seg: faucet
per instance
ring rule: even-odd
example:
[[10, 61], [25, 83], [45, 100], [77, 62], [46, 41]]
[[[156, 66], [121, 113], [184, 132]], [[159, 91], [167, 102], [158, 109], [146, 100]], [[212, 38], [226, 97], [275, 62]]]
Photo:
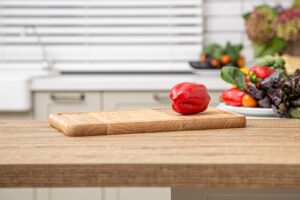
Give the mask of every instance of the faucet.
[[42, 41], [41, 36], [37, 31], [36, 27], [32, 25], [29, 25], [24, 27], [22, 32], [21, 35], [22, 36], [34, 36], [37, 40], [37, 44], [40, 46], [42, 55], [41, 66], [42, 64], [42, 69], [47, 71], [50, 72], [53, 70], [52, 62], [48, 59], [48, 57], [45, 44]]

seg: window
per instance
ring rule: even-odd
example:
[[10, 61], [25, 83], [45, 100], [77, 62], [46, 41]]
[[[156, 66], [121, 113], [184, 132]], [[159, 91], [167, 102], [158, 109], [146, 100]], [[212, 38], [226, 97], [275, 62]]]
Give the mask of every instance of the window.
[[40, 67], [42, 56], [41, 48], [38, 44], [38, 35], [45, 46], [47, 57], [54, 63], [54, 67], [61, 71], [188, 71], [187, 61], [197, 59], [202, 47], [202, 33], [203, 29], [202, 18], [202, 0], [63, 0], [0, 0], [0, 67], [7, 68], [25, 67], [29, 68]]

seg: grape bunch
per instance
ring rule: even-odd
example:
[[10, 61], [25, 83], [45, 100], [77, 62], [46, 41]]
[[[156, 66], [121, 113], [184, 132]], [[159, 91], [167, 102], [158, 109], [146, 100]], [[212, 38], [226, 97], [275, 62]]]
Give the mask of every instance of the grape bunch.
[[255, 85], [251, 84], [247, 92], [257, 100], [260, 107], [268, 108], [272, 107], [273, 111], [280, 117], [288, 118], [292, 117], [293, 118], [300, 118], [300, 69], [298, 69], [293, 75], [287, 76], [283, 73], [277, 70], [270, 76], [266, 79], [261, 82], [258, 90], [258, 88]]

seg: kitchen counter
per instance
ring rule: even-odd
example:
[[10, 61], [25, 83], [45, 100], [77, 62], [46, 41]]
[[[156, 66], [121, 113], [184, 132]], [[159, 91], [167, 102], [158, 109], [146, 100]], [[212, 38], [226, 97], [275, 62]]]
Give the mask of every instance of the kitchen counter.
[[93, 186], [155, 186], [188, 187], [275, 188], [300, 188], [300, 120], [281, 120], [248, 120], [247, 128], [210, 130], [177, 132], [101, 136], [85, 137], [67, 137], [49, 126], [46, 121], [0, 121], [0, 187], [58, 187]]
[[198, 82], [206, 85], [209, 90], [222, 90], [231, 86], [225, 83], [218, 75], [206, 75], [184, 74], [130, 74], [126, 73], [124, 74], [97, 74], [95, 75], [91, 74], [85, 75], [63, 75], [44, 77], [37, 77], [32, 80], [31, 87], [31, 91], [123, 91], [133, 90], [136, 91], [140, 90], [143, 91], [168, 91], [171, 87], [180, 82], [188, 81], [189, 82]]

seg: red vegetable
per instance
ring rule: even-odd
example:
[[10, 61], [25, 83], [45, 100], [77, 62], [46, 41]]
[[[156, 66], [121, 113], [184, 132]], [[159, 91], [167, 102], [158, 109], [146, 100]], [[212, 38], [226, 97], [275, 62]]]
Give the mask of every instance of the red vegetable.
[[[262, 80], [263, 80], [270, 76], [275, 70], [267, 66], [255, 66], [250, 68], [250, 81], [254, 80], [255, 83], [255, 78]], [[256, 82], [259, 81], [258, 79]]]
[[221, 100], [225, 103], [229, 105], [234, 106], [240, 107], [243, 106], [243, 97], [246, 93], [242, 90], [238, 88], [230, 88], [232, 89], [224, 90], [221, 95]]
[[193, 114], [205, 111], [207, 109], [210, 99], [210, 97], [205, 86], [201, 84], [187, 82], [183, 82], [176, 85], [172, 88], [169, 95], [172, 100], [173, 100], [172, 105], [173, 110], [184, 115]]
[[275, 70], [269, 67], [265, 66], [254, 66], [249, 69], [249, 74], [246, 75], [245, 80], [249, 88], [249, 82], [255, 84], [258, 89], [260, 85], [260, 82], [270, 76]]

